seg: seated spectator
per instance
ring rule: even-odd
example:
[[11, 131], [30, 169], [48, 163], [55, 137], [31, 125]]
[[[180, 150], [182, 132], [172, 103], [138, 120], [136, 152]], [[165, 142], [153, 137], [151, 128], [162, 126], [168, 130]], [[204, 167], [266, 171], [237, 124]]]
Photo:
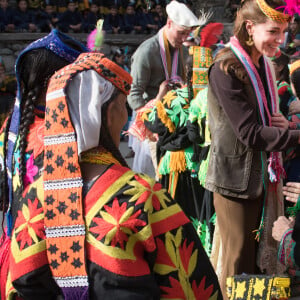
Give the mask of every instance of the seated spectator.
[[15, 76], [9, 75], [6, 72], [5, 66], [1, 57], [0, 58], [0, 126], [1, 128], [3, 122], [6, 118], [11, 109], [12, 109], [14, 102], [16, 87], [16, 81]]
[[118, 10], [117, 6], [113, 5], [110, 9], [110, 13], [105, 17], [104, 24], [104, 31], [108, 33], [118, 34], [122, 32], [123, 30], [123, 18], [118, 14]]
[[147, 10], [147, 8], [146, 4], [142, 4], [140, 7], [139, 18], [141, 19], [141, 23], [144, 29], [145, 33], [149, 34], [157, 32], [158, 28], [158, 25], [154, 23], [153, 14], [152, 12]]
[[99, 10], [98, 2], [92, 2], [90, 5], [90, 7], [86, 15], [83, 19], [83, 23], [82, 28], [84, 32], [88, 33], [95, 29], [97, 21], [103, 17]]
[[82, 21], [82, 17], [81, 13], [77, 11], [77, 7], [76, 3], [72, 0], [68, 0], [67, 6], [67, 10], [60, 16], [58, 24], [58, 27], [61, 31], [66, 32], [74, 32], [76, 33], [81, 32]]
[[36, 23], [41, 32], [49, 32], [56, 27], [59, 19], [58, 20], [58, 15], [55, 10], [53, 3], [49, 2], [45, 4], [45, 6], [44, 10], [37, 14], [36, 19]]
[[56, 2], [56, 7], [58, 14], [60, 14], [64, 13], [67, 9], [67, 0], [58, 0], [54, 1]]
[[36, 13], [40, 10], [42, 5], [40, 4], [42, 4], [41, 1], [43, 0], [28, 0], [28, 7], [29, 11], [30, 11], [35, 14]]
[[154, 25], [155, 23], [158, 27], [158, 29], [162, 28], [166, 23], [167, 18], [164, 10], [160, 4], [156, 4], [154, 8], [153, 18], [154, 20]]
[[35, 24], [35, 17], [33, 13], [28, 9], [28, 4], [27, 0], [19, 0], [17, 4], [17, 8], [15, 12], [14, 21], [15, 26], [17, 31], [24, 32], [25, 31], [31, 32], [35, 32], [37, 31], [37, 27]]
[[126, 13], [124, 15], [124, 29], [125, 33], [142, 33], [143, 31], [143, 27], [141, 26], [141, 22], [138, 15], [136, 13], [133, 5], [128, 5], [126, 9]]
[[125, 70], [130, 73], [130, 69], [129, 68], [126, 64], [125, 61], [125, 51], [121, 48], [117, 48], [113, 50], [112, 61], [114, 62]]
[[13, 32], [15, 28], [14, 21], [14, 11], [9, 7], [8, 6], [8, 0], [0, 0], [0, 31], [3, 32]]
[[100, 13], [104, 15], [105, 15], [109, 14], [110, 8], [109, 10], [110, 6], [110, 1], [108, 0], [99, 0]]

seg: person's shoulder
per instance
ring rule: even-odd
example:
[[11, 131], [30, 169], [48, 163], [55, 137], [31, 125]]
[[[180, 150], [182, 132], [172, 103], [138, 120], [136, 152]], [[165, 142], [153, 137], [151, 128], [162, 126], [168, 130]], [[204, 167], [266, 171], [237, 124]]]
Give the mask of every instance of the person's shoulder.
[[158, 47], [159, 46], [159, 42], [157, 34], [156, 34], [151, 37], [147, 39], [137, 48], [136, 52], [149, 52], [153, 50], [153, 49]]

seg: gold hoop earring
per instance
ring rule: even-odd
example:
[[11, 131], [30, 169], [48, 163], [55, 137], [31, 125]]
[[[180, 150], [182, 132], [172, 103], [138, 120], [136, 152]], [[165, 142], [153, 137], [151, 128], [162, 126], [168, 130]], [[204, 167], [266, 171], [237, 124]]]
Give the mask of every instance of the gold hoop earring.
[[254, 42], [252, 37], [253, 36], [249, 35], [249, 38], [246, 42], [247, 45], [251, 47], [252, 45], [253, 47]]

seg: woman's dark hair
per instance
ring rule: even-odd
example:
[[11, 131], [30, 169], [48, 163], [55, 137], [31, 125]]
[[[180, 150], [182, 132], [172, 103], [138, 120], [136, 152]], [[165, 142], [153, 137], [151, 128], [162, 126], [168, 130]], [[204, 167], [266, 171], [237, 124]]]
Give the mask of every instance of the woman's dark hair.
[[49, 50], [42, 48], [40, 49], [36, 49], [24, 54], [21, 58], [18, 66], [19, 74], [22, 86], [21, 113], [20, 128], [19, 127], [20, 140], [19, 144], [20, 150], [20, 179], [23, 189], [23, 178], [26, 173], [26, 166], [25, 153], [27, 145], [27, 137], [30, 125], [34, 122], [35, 114], [34, 110], [38, 104], [44, 105], [45, 103], [46, 92], [49, 79], [55, 72], [69, 63]]
[[116, 145], [114, 143], [108, 128], [107, 123], [107, 110], [110, 103], [121, 93], [119, 89], [115, 89], [110, 99], [104, 104], [103, 105], [101, 111], [101, 117], [102, 121], [100, 133], [100, 145], [104, 147], [107, 150], [112, 153], [113, 156], [120, 162], [122, 166], [128, 167], [128, 166], [120, 151]]
[[280, 81], [284, 81], [288, 83], [290, 83], [289, 68], [288, 69], [289, 60], [290, 60], [288, 56], [286, 54], [282, 53], [281, 54], [278, 58], [276, 58], [272, 61], [274, 62], [279, 66], [283, 66], [283, 68], [280, 72], [278, 80]]
[[298, 69], [294, 71], [291, 75], [291, 83], [293, 84], [296, 94], [296, 96], [299, 100], [300, 98], [300, 68], [298, 68]]

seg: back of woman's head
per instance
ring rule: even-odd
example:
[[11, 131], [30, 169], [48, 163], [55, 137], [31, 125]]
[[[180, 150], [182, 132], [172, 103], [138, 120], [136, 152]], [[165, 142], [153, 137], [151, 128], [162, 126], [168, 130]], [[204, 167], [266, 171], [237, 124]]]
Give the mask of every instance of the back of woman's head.
[[278, 80], [280, 81], [284, 81], [288, 83], [290, 83], [289, 74], [289, 67], [288, 69], [289, 60], [290, 60], [288, 56], [285, 54], [281, 52], [280, 56], [277, 57], [271, 60], [281, 69]]
[[300, 98], [300, 68], [296, 69], [291, 75], [291, 82], [293, 85], [295, 90], [295, 94], [297, 95], [295, 95], [299, 100]]
[[[247, 52], [250, 53], [250, 49], [245, 42], [250, 38], [246, 29], [246, 21], [248, 20], [252, 22], [256, 25], [257, 24], [262, 24], [267, 22], [268, 18], [260, 8], [257, 0], [244, 0], [241, 4], [240, 8], [237, 13], [236, 19], [234, 25], [233, 33], [238, 39], [240, 43]], [[283, 9], [277, 9], [280, 7], [285, 6], [285, 2], [282, 0], [264, 0], [268, 6], [282, 13]]]
[[24, 156], [27, 145], [27, 138], [29, 127], [34, 121], [35, 114], [34, 110], [38, 104], [45, 105], [46, 92], [49, 79], [56, 71], [70, 63], [59, 57], [51, 51], [44, 48], [39, 48], [24, 54], [19, 61], [18, 69], [22, 88], [21, 111], [21, 118], [19, 131], [20, 135], [20, 140], [19, 144], [20, 150], [20, 178], [23, 178], [26, 172], [26, 165]]
[[24, 54], [19, 63], [19, 71], [20, 77], [22, 84], [23, 93], [23, 97], [26, 97], [30, 92], [34, 92], [36, 99], [40, 97], [42, 93], [46, 91], [47, 83], [50, 78], [54, 73], [56, 71], [68, 64], [68, 62], [58, 56], [49, 50], [43, 48], [39, 49], [36, 49]]

